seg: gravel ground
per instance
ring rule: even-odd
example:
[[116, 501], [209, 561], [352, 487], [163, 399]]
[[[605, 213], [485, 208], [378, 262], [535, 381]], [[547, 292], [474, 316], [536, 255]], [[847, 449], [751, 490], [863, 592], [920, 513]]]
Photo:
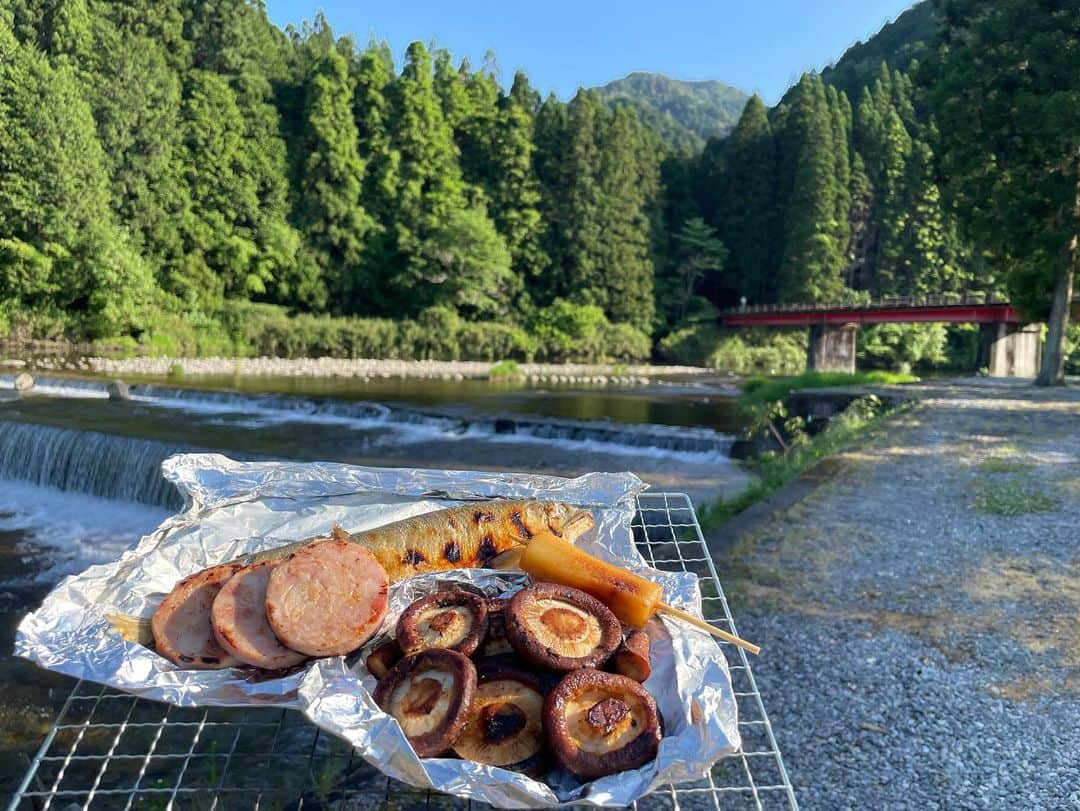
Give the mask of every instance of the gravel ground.
[[[963, 381], [925, 386], [922, 402], [878, 430], [866, 444], [841, 456], [837, 474], [787, 511], [776, 514], [727, 549], [718, 564], [743, 635], [764, 646], [753, 666], [801, 805], [806, 808], [989, 808], [1080, 809], [1080, 390], [1046, 391], [1012, 381]], [[1037, 507], [1043, 511], [1008, 516], [987, 513], [987, 506], [1020, 512]]]

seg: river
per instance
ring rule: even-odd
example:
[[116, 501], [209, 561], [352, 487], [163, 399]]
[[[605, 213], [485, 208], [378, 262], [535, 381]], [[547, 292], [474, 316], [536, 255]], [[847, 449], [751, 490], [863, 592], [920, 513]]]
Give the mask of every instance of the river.
[[69, 679], [47, 674], [10, 655], [17, 621], [63, 576], [116, 557], [180, 506], [178, 494], [159, 476], [160, 461], [178, 451], [219, 451], [236, 457], [339, 461], [367, 465], [536, 471], [571, 476], [594, 470], [632, 470], [658, 489], [689, 491], [696, 501], [733, 493], [746, 484], [746, 475], [726, 456], [732, 433], [740, 421], [727, 381], [672, 380], [626, 387], [563, 385], [543, 387], [471, 381], [388, 379], [361, 383], [345, 378], [201, 378], [133, 380], [131, 401], [109, 401], [104, 378], [39, 374], [34, 389], [20, 398], [12, 390], [15, 370], [0, 370], [0, 729], [0, 803], [17, 780], [68, 691]]

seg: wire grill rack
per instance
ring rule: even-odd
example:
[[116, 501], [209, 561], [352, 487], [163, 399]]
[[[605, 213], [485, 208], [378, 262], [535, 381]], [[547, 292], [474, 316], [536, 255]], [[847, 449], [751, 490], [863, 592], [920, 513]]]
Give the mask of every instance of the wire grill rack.
[[[296, 711], [267, 708], [180, 708], [132, 696], [82, 680], [76, 684], [16, 792], [8, 810], [37, 809], [300, 809], [437, 808], [482, 807], [444, 794], [413, 789], [389, 779], [357, 757], [347, 743], [318, 729]], [[638, 809], [798, 808], [796, 799], [745, 652], [725, 643], [738, 707], [742, 749], [718, 762], [707, 776], [695, 782], [664, 786], [636, 803]], [[632, 530], [643, 556], [658, 569], [695, 572], [701, 579], [704, 618], [735, 633], [735, 626], [690, 500], [685, 494], [656, 493], [640, 495]]]

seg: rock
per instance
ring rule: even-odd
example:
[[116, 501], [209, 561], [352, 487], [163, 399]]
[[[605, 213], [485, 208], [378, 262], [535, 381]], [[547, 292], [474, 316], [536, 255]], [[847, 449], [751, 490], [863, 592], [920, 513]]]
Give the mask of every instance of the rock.
[[126, 401], [131, 399], [131, 397], [128, 385], [122, 380], [113, 380], [108, 384], [107, 389], [109, 399], [113, 401]]
[[33, 388], [35, 382], [33, 376], [26, 372], [21, 372], [15, 377], [14, 384], [14, 389], [21, 392], [29, 390]]
[[494, 424], [494, 430], [496, 434], [511, 434], [516, 433], [516, 422], [512, 419], [500, 417], [495, 419]]

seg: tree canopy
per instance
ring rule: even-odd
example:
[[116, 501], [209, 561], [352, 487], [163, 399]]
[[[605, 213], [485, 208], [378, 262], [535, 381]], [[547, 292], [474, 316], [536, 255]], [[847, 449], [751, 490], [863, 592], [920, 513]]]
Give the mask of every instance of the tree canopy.
[[[826, 74], [804, 74], [774, 107], [724, 90], [726, 116], [742, 108], [732, 133], [695, 151], [668, 147], [655, 115], [707, 108], [675, 100], [652, 111], [582, 88], [569, 100], [541, 96], [521, 71], [505, 86], [491, 57], [478, 67], [414, 41], [398, 66], [387, 43], [338, 37], [321, 15], [299, 29], [278, 30], [256, 0], [164, 0], [155, 4], [93, 0], [0, 0], [0, 332], [27, 322], [39, 334], [143, 340], [161, 318], [188, 323], [237, 323], [237, 306], [366, 319], [373, 336], [394, 322], [419, 325], [415, 345], [432, 346], [428, 327], [457, 330], [516, 352], [570, 358], [574, 341], [584, 348], [607, 340], [641, 357], [654, 344], [697, 324], [713, 336], [715, 310], [740, 303], [798, 302], [950, 292], [1008, 293], [1031, 319], [1051, 318], [1050, 363], [1059, 364], [1078, 230], [1078, 11], [1052, 2], [946, 0], [939, 10], [911, 12]], [[619, 84], [677, 93], [673, 84], [638, 75]], [[907, 32], [918, 39], [918, 48], [886, 45]], [[939, 52], [929, 43], [942, 30]]]

